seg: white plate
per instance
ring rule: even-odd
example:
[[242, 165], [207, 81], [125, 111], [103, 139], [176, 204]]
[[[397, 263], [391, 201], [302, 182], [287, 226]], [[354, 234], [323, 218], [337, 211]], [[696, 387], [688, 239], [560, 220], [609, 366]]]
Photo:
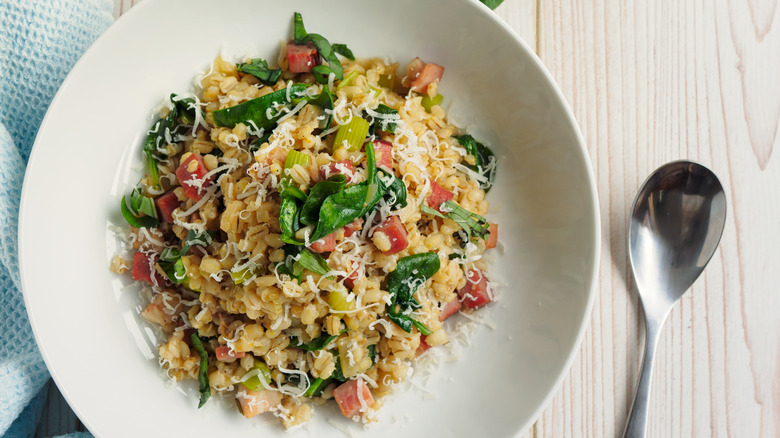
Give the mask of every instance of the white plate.
[[198, 411], [191, 384], [174, 389], [165, 385], [145, 329], [137, 317], [138, 297], [107, 269], [116, 247], [108, 224], [122, 224], [118, 200], [138, 180], [142, 138], [152, 121], [148, 116], [172, 92], [187, 92], [197, 72], [204, 71], [218, 52], [236, 56], [249, 54], [275, 60], [280, 42], [290, 37], [293, 10], [302, 12], [308, 30], [349, 45], [358, 56], [386, 56], [403, 64], [416, 55], [447, 67], [441, 89], [453, 119], [495, 149], [500, 158], [498, 184], [489, 195], [492, 218], [500, 223], [503, 253], [495, 259], [494, 279], [503, 283], [501, 300], [487, 309], [496, 328], [479, 327], [457, 361], [445, 363], [422, 391], [414, 390], [387, 397], [378, 423], [369, 432], [339, 415], [333, 404], [317, 408], [311, 425], [288, 436], [345, 436], [333, 424], [373, 437], [460, 436], [510, 437], [529, 427], [560, 385], [582, 337], [593, 299], [599, 247], [599, 225], [593, 176], [578, 128], [558, 89], [530, 49], [488, 9], [472, 0], [425, 2], [414, 0], [368, 2], [356, 0], [325, 2], [314, 0], [292, 2], [147, 0], [122, 17], [91, 47], [70, 74], [52, 104], [40, 130], [26, 173], [19, 227], [21, 275], [30, 319], [44, 358], [58, 386], [86, 426], [98, 436], [237, 436], [248, 433], [283, 434], [278, 423], [243, 419], [231, 403], [215, 401]]

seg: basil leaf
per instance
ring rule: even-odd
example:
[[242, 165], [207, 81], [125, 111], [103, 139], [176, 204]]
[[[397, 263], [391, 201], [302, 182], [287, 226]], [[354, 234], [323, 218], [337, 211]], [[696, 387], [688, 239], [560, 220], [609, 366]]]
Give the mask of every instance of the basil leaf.
[[198, 408], [201, 408], [207, 402], [211, 395], [210, 387], [208, 377], [208, 357], [201, 340], [196, 333], [192, 333], [191, 338], [193, 346], [200, 355], [200, 360], [198, 376], [200, 397]]
[[491, 189], [495, 179], [497, 162], [494, 153], [486, 146], [478, 142], [470, 135], [454, 136], [459, 142], [475, 160], [475, 165], [465, 164], [470, 168], [482, 176], [487, 181], [479, 181], [479, 187], [487, 193]]
[[502, 0], [480, 0], [480, 1], [492, 10], [494, 10], [504, 1]]
[[431, 252], [417, 254], [405, 257], [398, 260], [396, 267], [387, 277], [387, 290], [390, 295], [391, 303], [387, 312], [389, 318], [405, 331], [410, 332], [412, 327], [417, 327], [422, 334], [427, 335], [431, 333], [425, 325], [413, 319], [408, 312], [421, 306], [413, 296], [418, 288], [440, 270], [440, 262], [437, 253]]
[[161, 268], [164, 272], [170, 281], [176, 284], [180, 284], [184, 283], [187, 278], [186, 274], [186, 270], [182, 261], [181, 258], [178, 258], [173, 261], [164, 261], [161, 256], [161, 260], [157, 262]]
[[[249, 121], [253, 122], [257, 128], [266, 130], [271, 129], [275, 126], [277, 121], [285, 113], [274, 107], [292, 104], [293, 98], [299, 98], [309, 86], [305, 84], [293, 84], [288, 87], [242, 103], [234, 106], [212, 112], [215, 126], [232, 128], [239, 123], [249, 124]], [[270, 108], [272, 114], [268, 114]], [[288, 91], [290, 98], [288, 101]]]
[[309, 192], [308, 197], [302, 206], [300, 212], [300, 222], [304, 225], [313, 225], [317, 223], [319, 219], [319, 212], [323, 202], [327, 197], [343, 190], [346, 186], [346, 175], [335, 175], [326, 181], [322, 181], [316, 184]]
[[423, 203], [420, 208], [421, 212], [433, 215], [437, 217], [443, 218], [443, 219], [448, 217], [444, 215], [438, 211], [430, 207], [427, 204]]
[[260, 58], [255, 58], [246, 63], [240, 63], [236, 64], [238, 72], [249, 74], [255, 77], [263, 83], [267, 85], [275, 85], [282, 75], [282, 69], [278, 68], [270, 68], [265, 60]]

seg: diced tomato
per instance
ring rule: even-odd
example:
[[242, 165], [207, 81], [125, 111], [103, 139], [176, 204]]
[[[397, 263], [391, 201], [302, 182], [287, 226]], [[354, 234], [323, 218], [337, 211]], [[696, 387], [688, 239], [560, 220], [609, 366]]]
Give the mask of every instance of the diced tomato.
[[375, 402], [369, 388], [363, 380], [359, 379], [350, 380], [342, 384], [333, 390], [333, 395], [339, 406], [343, 415], [346, 417], [351, 418], [361, 412], [361, 409], [372, 406]]
[[320, 166], [320, 174], [323, 179], [329, 178], [332, 176], [342, 174], [347, 177], [347, 182], [350, 182], [354, 175], [354, 167], [351, 161], [347, 160], [343, 160], [341, 161], [333, 162], [326, 165]]
[[488, 249], [495, 248], [497, 244], [498, 236], [498, 223], [490, 223], [489, 230], [489, 236], [485, 243], [485, 248]]
[[483, 271], [474, 269], [467, 273], [467, 280], [466, 284], [458, 293], [463, 305], [471, 309], [477, 309], [482, 307], [489, 303], [493, 300], [489, 282]]
[[336, 236], [334, 232], [327, 235], [322, 238], [311, 243], [309, 248], [317, 253], [330, 252], [335, 250], [336, 240]]
[[[421, 334], [420, 343], [416, 351], [416, 357], [419, 356], [426, 351], [431, 348], [433, 348], [431, 346], [427, 344], [426, 340], [427, 336]], [[458, 301], [457, 299], [453, 301]]]
[[158, 214], [161, 220], [168, 223], [173, 223], [173, 211], [181, 205], [173, 190], [171, 190], [160, 196], [155, 198], [155, 202]]
[[406, 74], [403, 80], [402, 84], [407, 87], [411, 86], [411, 82], [417, 78], [422, 71], [425, 66], [425, 62], [418, 57], [417, 57], [410, 61], [406, 68]]
[[176, 172], [177, 177], [182, 188], [187, 196], [194, 201], [200, 200], [205, 193], [207, 188], [213, 183], [213, 175], [205, 178], [208, 171], [204, 163], [203, 158], [200, 154], [194, 153], [181, 162]]
[[381, 140], [377, 140], [373, 142], [374, 145], [377, 167], [384, 169], [392, 173], [393, 167], [393, 156], [392, 158], [393, 147], [392, 143], [385, 141]]
[[344, 227], [344, 237], [349, 237], [355, 232], [362, 230], [363, 219], [359, 218], [353, 221], [353, 222], [349, 224]]
[[240, 403], [242, 414], [247, 418], [251, 418], [261, 413], [264, 413], [274, 409], [281, 404], [283, 395], [280, 392], [266, 389], [258, 391], [250, 390], [242, 386], [236, 393], [236, 397]]
[[431, 189], [431, 193], [427, 199], [428, 206], [442, 213], [443, 213], [440, 209], [441, 204], [445, 202], [454, 198], [454, 194], [451, 192], [445, 189], [432, 180], [430, 180]]
[[455, 298], [445, 305], [441, 310], [439, 316], [439, 320], [443, 321], [459, 311], [462, 307], [462, 304], [458, 298]]
[[407, 248], [409, 244], [407, 236], [408, 232], [397, 215], [389, 217], [376, 228], [374, 232], [375, 235], [380, 232], [386, 235], [390, 243], [390, 248], [384, 251], [383, 254], [388, 255], [395, 254]]
[[135, 280], [140, 280], [148, 282], [150, 284], [155, 285], [152, 279], [153, 275], [157, 285], [163, 285], [167, 283], [167, 279], [156, 271], [155, 266], [157, 261], [152, 259], [144, 253], [136, 252], [133, 259], [132, 276]]
[[287, 52], [288, 68], [291, 73], [305, 73], [310, 72], [312, 68], [320, 64], [320, 58], [317, 50], [313, 43], [310, 42], [303, 45], [297, 45], [291, 40], [287, 45]]
[[237, 352], [228, 346], [219, 345], [221, 346], [216, 347], [215, 352], [217, 360], [220, 361], [227, 362], [242, 358], [245, 356], [245, 352]]
[[442, 78], [444, 71], [444, 67], [433, 63], [426, 63], [422, 70], [410, 83], [410, 90], [421, 93], [426, 93], [429, 85], [436, 80], [440, 80]]

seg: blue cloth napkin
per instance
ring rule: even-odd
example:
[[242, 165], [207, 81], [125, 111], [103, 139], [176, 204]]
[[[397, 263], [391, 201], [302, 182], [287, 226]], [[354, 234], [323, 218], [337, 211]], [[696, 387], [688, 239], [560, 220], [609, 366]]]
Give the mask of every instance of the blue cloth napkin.
[[21, 293], [17, 257], [17, 225], [20, 196], [25, 168], [36, 135], [47, 108], [60, 85], [79, 57], [112, 22], [113, 1], [109, 0], [0, 0], [0, 435], [7, 437], [32, 436], [41, 413], [46, 391], [41, 391], [49, 375], [34, 340]]

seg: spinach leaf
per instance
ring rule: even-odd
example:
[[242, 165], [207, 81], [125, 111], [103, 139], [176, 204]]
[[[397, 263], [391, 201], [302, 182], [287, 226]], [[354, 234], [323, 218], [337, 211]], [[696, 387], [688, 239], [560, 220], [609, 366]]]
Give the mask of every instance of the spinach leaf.
[[343, 191], [332, 194], [323, 201], [319, 213], [319, 220], [310, 241], [317, 240], [363, 216], [373, 208], [382, 197], [384, 193], [381, 189], [377, 176], [376, 159], [372, 142], [366, 142], [365, 149], [367, 160], [367, 177], [366, 181], [346, 187]]
[[319, 214], [320, 208], [324, 200], [329, 196], [343, 190], [346, 186], [346, 176], [340, 174], [332, 177], [325, 181], [321, 181], [311, 188], [308, 197], [302, 206], [300, 212], [300, 222], [304, 225], [313, 225], [317, 223], [319, 219]]
[[427, 335], [432, 333], [425, 325], [413, 319], [409, 314], [412, 310], [418, 309], [420, 305], [415, 298], [414, 294], [418, 288], [434, 275], [440, 268], [440, 262], [437, 253], [432, 252], [417, 254], [401, 258], [397, 261], [396, 269], [387, 276], [387, 290], [391, 298], [391, 304], [388, 309], [388, 317], [405, 331], [410, 332], [412, 327], [417, 327], [422, 334]]
[[336, 358], [335, 369], [333, 373], [329, 378], [340, 382], [344, 382], [348, 380], [343, 374], [340, 358], [338, 354], [338, 350], [333, 354]]
[[317, 82], [324, 84], [329, 83], [329, 76], [332, 72], [337, 80], [343, 80], [343, 68], [341, 63], [338, 58], [337, 53], [341, 54], [350, 59], [354, 60], [352, 53], [344, 44], [336, 44], [332, 47], [327, 39], [318, 34], [308, 33], [305, 29], [301, 14], [295, 11], [294, 16], [294, 29], [293, 36], [295, 45], [303, 45], [310, 42], [314, 44], [320, 57], [327, 61], [328, 65], [319, 65], [312, 68], [311, 71]]
[[181, 250], [172, 247], [168, 247], [163, 250], [160, 256], [160, 260], [158, 263], [170, 281], [176, 284], [184, 284], [187, 280], [185, 268], [181, 258], [184, 255], [195, 245], [207, 246], [211, 244], [213, 237], [210, 232], [205, 231], [189, 230], [186, 237]]
[[159, 225], [159, 220], [155, 204], [153, 199], [142, 195], [140, 188], [136, 188], [131, 192], [129, 204], [123, 195], [120, 206], [122, 214], [126, 221], [132, 226], [136, 228], [151, 228]]
[[313, 381], [310, 386], [304, 394], [305, 397], [315, 397], [321, 395], [322, 391], [335, 379], [329, 377], [325, 379], [322, 378], [318, 378]]
[[248, 124], [248, 121], [252, 121], [258, 129], [266, 130], [271, 129], [275, 126], [277, 121], [285, 113], [277, 107], [293, 104], [296, 98], [299, 98], [304, 95], [308, 85], [304, 84], [293, 84], [288, 87], [234, 106], [212, 112], [215, 126], [232, 128], [239, 123]]
[[322, 256], [307, 249], [302, 249], [300, 253], [300, 258], [296, 262], [301, 267], [320, 275], [323, 276], [331, 270]]
[[308, 351], [316, 351], [321, 350], [325, 348], [334, 340], [347, 331], [347, 329], [343, 329], [336, 335], [327, 335], [327, 333], [313, 340], [308, 343], [302, 343], [296, 339], [297, 342], [295, 344], [291, 343], [290, 346], [295, 348], [299, 348]]
[[489, 236], [489, 222], [483, 217], [475, 213], [469, 211], [450, 200], [446, 200], [439, 209], [446, 212], [446, 216], [454, 221], [466, 232], [468, 239], [479, 238], [486, 240]]
[[480, 1], [492, 10], [494, 10], [504, 1], [502, 0], [480, 0]]
[[330, 128], [331, 122], [332, 122], [334, 103], [333, 95], [329, 88], [326, 84], [319, 95], [309, 100], [309, 103], [320, 107], [323, 111], [325, 117], [320, 124], [319, 128], [324, 130]]
[[200, 355], [200, 360], [198, 376], [200, 397], [198, 408], [201, 408], [207, 402], [211, 395], [210, 387], [208, 377], [208, 357], [201, 340], [196, 333], [192, 333], [191, 338], [193, 346]]
[[391, 204], [391, 211], [395, 211], [403, 208], [407, 206], [407, 193], [406, 186], [403, 181], [388, 173], [382, 169], [379, 169], [380, 175], [378, 179], [380, 188], [384, 194], [382, 199], [389, 204]]
[[345, 45], [347, 44], [343, 44], [335, 43], [337, 44], [332, 44], [332, 48], [334, 52], [339, 54], [343, 56], [352, 61], [356, 61], [353, 52]]
[[236, 64], [237, 69], [239, 72], [249, 74], [255, 77], [263, 83], [267, 85], [275, 85], [282, 75], [282, 70], [279, 68], [269, 68], [269, 67], [266, 61], [260, 58], [255, 58], [246, 63], [240, 63]]
[[196, 111], [200, 111], [193, 99], [189, 98], [179, 99], [176, 94], [170, 94], [170, 100], [173, 106], [171, 110], [167, 116], [159, 119], [155, 122], [147, 133], [146, 139], [144, 143], [144, 152], [147, 157], [147, 161], [153, 186], [158, 189], [160, 188], [159, 177], [159, 172], [157, 163], [162, 157], [163, 153], [160, 149], [170, 143], [177, 142], [176, 136], [181, 132], [181, 128], [192, 126], [196, 119]]
[[398, 111], [384, 104], [379, 104], [373, 112], [378, 113], [379, 116], [368, 114], [370, 118], [370, 124], [369, 133], [373, 135], [378, 131], [383, 131], [391, 133], [395, 133], [398, 121], [400, 121], [400, 117]]
[[475, 160], [475, 165], [466, 164], [466, 166], [472, 169], [483, 177], [485, 181], [479, 181], [479, 187], [487, 193], [492, 187], [496, 174], [497, 161], [493, 152], [486, 146], [478, 142], [470, 135], [454, 136], [459, 142]]
[[281, 199], [280, 210], [280, 215], [279, 219], [282, 232], [281, 239], [283, 242], [294, 245], [302, 245], [304, 242], [295, 237], [295, 233], [300, 227], [300, 207], [298, 203], [298, 199], [295, 195], [293, 190], [283, 190], [280, 195]]

